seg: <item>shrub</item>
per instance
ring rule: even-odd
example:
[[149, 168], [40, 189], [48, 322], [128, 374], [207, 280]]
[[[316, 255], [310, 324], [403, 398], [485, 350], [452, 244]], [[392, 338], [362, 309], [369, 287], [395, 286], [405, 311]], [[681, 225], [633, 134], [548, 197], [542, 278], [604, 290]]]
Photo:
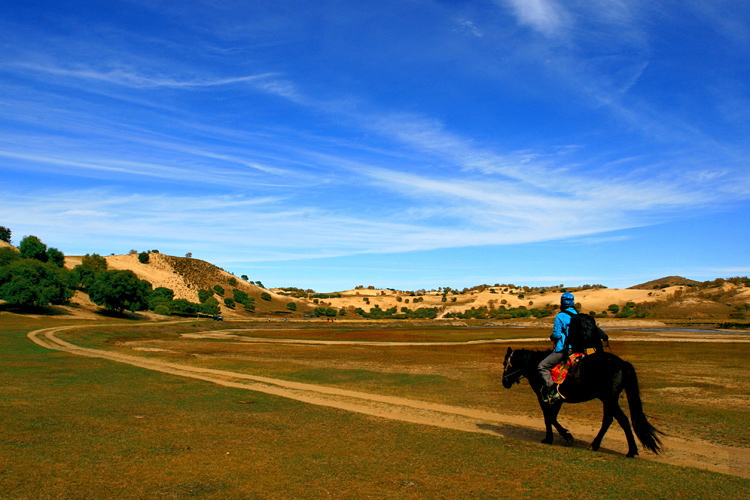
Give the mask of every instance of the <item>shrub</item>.
[[213, 296], [213, 292], [211, 290], [205, 289], [200, 289], [198, 292], [199, 302], [202, 303], [206, 303], [207, 300]]
[[223, 296], [225, 292], [224, 288], [219, 285], [215, 285], [213, 288], [213, 289], [218, 295]]
[[272, 299], [270, 294], [266, 292], [262, 292], [260, 297], [262, 298], [260, 299], [267, 301], [271, 301]]
[[620, 310], [619, 306], [616, 304], [611, 304], [608, 308], [608, 310], [612, 312], [613, 314], [617, 314]]
[[0, 241], [3, 241], [10, 244], [11, 242], [11, 231], [8, 227], [0, 226]]
[[224, 299], [224, 304], [228, 307], [233, 309], [235, 306], [235, 302], [232, 298], [228, 298], [228, 297]]
[[143, 264], [145, 264], [149, 262], [149, 253], [145, 252], [141, 252], [138, 257], [139, 262]]
[[14, 249], [9, 247], [0, 248], [0, 267], [3, 267], [21, 258], [20, 254]]
[[228, 282], [230, 286], [236, 286], [237, 284], [237, 279], [234, 277], [232, 277], [228, 279]]
[[172, 312], [180, 315], [191, 316], [195, 315], [199, 311], [200, 305], [189, 301], [185, 299], [178, 299], [171, 302], [170, 308]]
[[71, 274], [71, 283], [74, 288], [79, 288], [88, 289], [94, 281], [96, 274], [107, 270], [107, 263], [105, 258], [95, 253], [91, 255], [87, 254], [82, 258], [81, 264], [76, 266]]
[[220, 309], [217, 300], [216, 303], [209, 303], [209, 302], [199, 305], [199, 312], [203, 314], [210, 315], [215, 315], [220, 313]]
[[43, 243], [35, 236], [26, 236], [21, 242], [19, 248], [21, 257], [25, 259], [34, 259], [43, 262], [48, 262], [47, 246]]
[[88, 290], [90, 299], [96, 304], [115, 311], [120, 312], [126, 309], [133, 311], [144, 309], [147, 304], [147, 299], [151, 291], [151, 284], [145, 280], [141, 280], [130, 270], [109, 270], [98, 272]]
[[286, 308], [290, 310], [291, 311], [295, 311], [297, 310], [297, 306], [294, 302], [290, 302], [286, 304]]
[[68, 285], [67, 271], [51, 263], [46, 263], [33, 259], [18, 259], [4, 267], [0, 268], [0, 298], [13, 305], [41, 307], [50, 304], [64, 304], [72, 296], [73, 292]]
[[250, 298], [247, 294], [246, 292], [235, 289], [233, 291], [233, 300], [241, 304], [246, 304], [250, 302]]
[[154, 313], [160, 315], [165, 316], [169, 316], [170, 314], [170, 308], [166, 305], [160, 304], [154, 308]]

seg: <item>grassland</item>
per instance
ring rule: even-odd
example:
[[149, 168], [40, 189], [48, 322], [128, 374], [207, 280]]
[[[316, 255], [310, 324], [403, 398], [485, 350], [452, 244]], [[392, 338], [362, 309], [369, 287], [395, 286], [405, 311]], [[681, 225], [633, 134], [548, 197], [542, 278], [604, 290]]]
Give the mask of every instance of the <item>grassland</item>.
[[[69, 323], [52, 318], [32, 319], [3, 315], [0, 333], [0, 498], [214, 498], [218, 499], [251, 498], [522, 498], [558, 495], [561, 487], [577, 498], [748, 498], [750, 480], [603, 453], [398, 422], [174, 376], [114, 362], [47, 350], [28, 341], [29, 330]], [[108, 325], [68, 332], [63, 337], [81, 345], [194, 365], [482, 409], [502, 409], [539, 419], [537, 406], [528, 388], [501, 389], [498, 379], [505, 346], [496, 344], [402, 346], [257, 344], [228, 339], [186, 339], [180, 334], [253, 327], [255, 331], [233, 332], [240, 337], [291, 338], [310, 340], [453, 342], [520, 336], [518, 330], [437, 328], [428, 326], [349, 325], [251, 324], [190, 323], [171, 325], [112, 322]], [[747, 404], [748, 386], [740, 374], [748, 348], [729, 345], [618, 343], [613, 337], [613, 348], [638, 368], [647, 412], [654, 424], [671, 434], [685, 434], [719, 443], [749, 446]], [[601, 407], [593, 403], [566, 408], [563, 413], [598, 421]], [[541, 331], [522, 332], [523, 337], [548, 335]]]

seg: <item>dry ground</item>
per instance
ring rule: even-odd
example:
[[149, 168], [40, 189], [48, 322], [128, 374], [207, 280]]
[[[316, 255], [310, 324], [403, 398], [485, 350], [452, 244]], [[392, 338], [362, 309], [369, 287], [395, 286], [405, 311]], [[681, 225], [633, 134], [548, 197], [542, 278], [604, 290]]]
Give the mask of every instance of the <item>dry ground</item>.
[[[170, 355], [170, 350], [158, 343], [135, 342], [126, 347], [133, 353], [80, 346], [59, 338], [61, 333], [77, 327], [59, 327], [31, 332], [28, 338], [42, 346], [79, 355], [107, 359], [157, 371], [205, 381], [225, 386], [261, 392], [305, 402], [384, 418], [476, 433], [492, 434], [507, 439], [537, 440], [543, 425], [540, 418], [511, 412], [503, 413], [462, 405], [438, 403], [391, 394], [381, 394], [312, 383], [298, 382], [248, 373], [244, 370], [210, 368], [189, 363], [160, 359], [159, 355]], [[750, 448], [732, 447], [699, 439], [668, 436], [664, 438], [665, 454], [656, 456], [643, 452], [643, 458], [679, 465], [688, 466], [750, 478]], [[365, 341], [267, 337], [259, 330], [230, 329], [221, 331], [212, 328], [211, 331], [196, 331], [183, 335], [182, 341], [170, 345], [177, 347], [199, 342], [218, 341], [240, 344], [286, 345], [301, 349], [317, 346], [339, 346], [346, 345], [369, 349], [391, 345], [403, 348], [437, 346], [452, 348], [467, 344], [454, 342], [405, 342], [387, 343], [370, 340]], [[617, 341], [641, 343], [645, 340], [664, 342], [698, 343], [708, 341], [705, 335], [698, 333], [665, 332], [656, 337], [639, 335], [621, 336]], [[592, 440], [599, 426], [593, 421], [566, 419], [565, 424], [583, 445]], [[614, 425], [605, 438], [606, 451], [625, 454], [626, 447], [621, 431]], [[711, 338], [711, 342], [729, 342], [744, 350], [750, 343], [749, 335], [729, 334]], [[539, 337], [523, 339], [519, 337], [511, 340], [495, 339], [479, 339], [473, 343], [512, 344], [538, 341]], [[285, 336], [294, 336], [294, 332], [286, 329]]]

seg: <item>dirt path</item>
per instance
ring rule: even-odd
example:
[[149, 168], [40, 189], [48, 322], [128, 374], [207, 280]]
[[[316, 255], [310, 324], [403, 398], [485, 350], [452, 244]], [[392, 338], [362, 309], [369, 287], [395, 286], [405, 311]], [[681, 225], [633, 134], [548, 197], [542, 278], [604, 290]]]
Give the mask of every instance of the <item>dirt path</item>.
[[[266, 393], [303, 402], [395, 420], [461, 431], [490, 434], [504, 438], [537, 442], [543, 434], [544, 429], [542, 419], [493, 412], [334, 388], [319, 385], [300, 383], [221, 370], [196, 367], [107, 351], [76, 346], [57, 337], [56, 333], [78, 327], [68, 326], [33, 331], [27, 335], [32, 341], [46, 348], [91, 357], [106, 359], [156, 371], [200, 380], [224, 386]], [[695, 467], [742, 477], [750, 478], [750, 449], [724, 446], [693, 439], [689, 440], [666, 436], [663, 440], [665, 452], [658, 457], [644, 450], [641, 458], [676, 465]], [[592, 440], [599, 427], [566, 419], [565, 424], [577, 439], [575, 446], [584, 447]], [[602, 452], [623, 454], [627, 453], [627, 445], [620, 429], [614, 425], [607, 434]], [[280, 339], [264, 339], [265, 342], [280, 342]], [[519, 342], [519, 338], [502, 342]], [[226, 337], [239, 337], [223, 332]], [[286, 340], [287, 342], [302, 343], [308, 342]], [[736, 339], [742, 343], [749, 340]]]

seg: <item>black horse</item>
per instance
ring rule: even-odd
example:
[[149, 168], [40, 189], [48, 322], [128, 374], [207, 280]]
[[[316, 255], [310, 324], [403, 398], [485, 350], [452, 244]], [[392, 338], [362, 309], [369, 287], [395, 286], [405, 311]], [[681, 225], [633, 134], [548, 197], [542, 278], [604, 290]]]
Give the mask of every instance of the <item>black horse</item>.
[[603, 419], [601, 428], [589, 448], [597, 451], [614, 417], [624, 430], [628, 445], [627, 457], [634, 457], [638, 451], [627, 415], [621, 410], [618, 400], [623, 389], [627, 396], [634, 431], [644, 447], [658, 454], [661, 449], [660, 432], [651, 425], [643, 412], [636, 372], [632, 365], [613, 354], [606, 352], [600, 352], [586, 357], [571, 369], [560, 388], [560, 392], [566, 399], [549, 404], [544, 402], [542, 396], [544, 382], [538, 371], [538, 364], [551, 352], [521, 349], [514, 351], [509, 347], [504, 361], [503, 386], [509, 389], [523, 377], [527, 378], [538, 399], [544, 415], [546, 430], [546, 436], [542, 443], [551, 444], [553, 440], [552, 426], [554, 426], [568, 444], [572, 444], [573, 436], [557, 422], [557, 417], [563, 402], [576, 403], [599, 399], [603, 402]]

